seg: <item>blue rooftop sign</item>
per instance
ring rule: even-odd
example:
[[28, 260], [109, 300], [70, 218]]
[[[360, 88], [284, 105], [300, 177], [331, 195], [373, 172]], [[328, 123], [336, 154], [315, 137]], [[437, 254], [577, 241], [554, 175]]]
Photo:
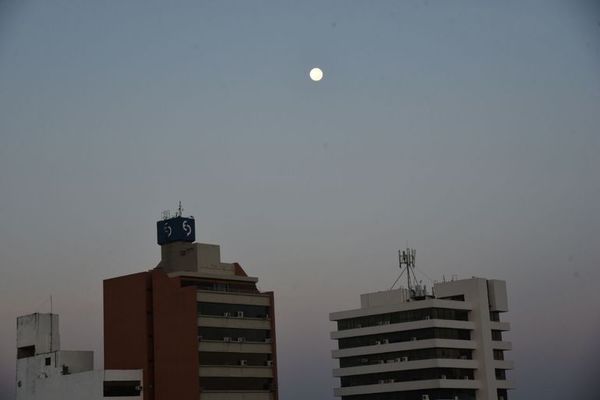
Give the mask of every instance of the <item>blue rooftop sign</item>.
[[187, 218], [178, 216], [173, 218], [162, 220], [157, 222], [157, 243], [162, 246], [162, 245], [178, 241], [189, 242], [195, 242], [195, 220], [192, 218]]

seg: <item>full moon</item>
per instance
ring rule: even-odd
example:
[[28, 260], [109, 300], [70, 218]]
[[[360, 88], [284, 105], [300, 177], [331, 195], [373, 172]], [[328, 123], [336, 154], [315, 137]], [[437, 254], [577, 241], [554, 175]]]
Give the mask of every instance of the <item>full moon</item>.
[[311, 80], [316, 82], [320, 81], [323, 77], [323, 72], [320, 68], [316, 67], [310, 70], [309, 75]]

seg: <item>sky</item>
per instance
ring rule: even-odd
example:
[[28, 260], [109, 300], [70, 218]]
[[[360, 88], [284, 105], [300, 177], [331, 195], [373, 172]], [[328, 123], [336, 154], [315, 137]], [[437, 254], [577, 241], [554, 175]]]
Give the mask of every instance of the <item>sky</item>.
[[[223, 262], [240, 262], [249, 274], [260, 277], [259, 289], [275, 291], [281, 400], [333, 399], [332, 362], [329, 312], [358, 307], [360, 293], [388, 289], [398, 275], [397, 250], [408, 245], [417, 249], [417, 267], [427, 279], [482, 277], [507, 280], [510, 310], [503, 318], [510, 322], [515, 370], [508, 374], [516, 385], [512, 400], [594, 398], [600, 365], [600, 128], [600, 5], [593, 0], [318, 1], [14, 1], [0, 0], [0, 377], [0, 399], [14, 398], [16, 316], [51, 309], [60, 314], [62, 348], [96, 351], [96, 368], [102, 368], [102, 279], [152, 269], [160, 258], [154, 227], [163, 209], [174, 209], [181, 199], [186, 213], [195, 216], [197, 241], [220, 244]], [[308, 78], [309, 69], [321, 66], [325, 78], [317, 84]]]

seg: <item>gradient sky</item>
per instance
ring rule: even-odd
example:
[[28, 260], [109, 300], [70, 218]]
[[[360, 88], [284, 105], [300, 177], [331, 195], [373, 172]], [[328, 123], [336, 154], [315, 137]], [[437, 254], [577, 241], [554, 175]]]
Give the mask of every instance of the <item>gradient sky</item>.
[[[514, 400], [594, 398], [600, 363], [600, 6], [593, 0], [419, 1], [131, 1], [0, 1], [0, 389], [0, 399], [11, 399], [14, 393], [15, 319], [20, 314], [49, 310], [48, 296], [53, 295], [55, 312], [60, 313], [63, 349], [95, 349], [97, 367], [102, 368], [102, 279], [153, 268], [160, 257], [153, 226], [163, 209], [174, 208], [181, 199], [188, 214], [195, 215], [198, 241], [221, 244], [224, 262], [240, 261], [249, 274], [260, 277], [259, 288], [276, 292], [280, 386], [282, 400], [331, 399], [333, 387], [329, 312], [358, 306], [360, 293], [388, 289], [397, 276], [396, 251], [407, 243], [417, 249], [417, 267], [432, 278], [477, 276], [508, 280], [511, 311], [504, 317], [512, 323], [510, 358], [516, 360]], [[307, 78], [309, 68], [319, 65], [326, 73], [318, 85]]]

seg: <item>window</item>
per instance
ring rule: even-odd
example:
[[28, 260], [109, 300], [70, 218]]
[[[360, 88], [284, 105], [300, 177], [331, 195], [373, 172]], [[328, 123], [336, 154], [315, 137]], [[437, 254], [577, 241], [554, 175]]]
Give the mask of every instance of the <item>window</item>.
[[439, 308], [428, 308], [398, 312], [374, 315], [340, 320], [338, 322], [338, 330], [342, 330], [381, 325], [417, 321], [427, 319], [438, 319], [451, 320], [468, 321], [468, 310], [462, 310]]
[[376, 354], [371, 354], [367, 359], [363, 356], [356, 356], [340, 358], [340, 367], [343, 368], [364, 365], [369, 365], [388, 362], [397, 362], [421, 360], [432, 359], [472, 359], [472, 350], [466, 349], [442, 348], [427, 348], [425, 349], [411, 350], [396, 352], [391, 352]]
[[341, 387], [347, 387], [369, 385], [379, 384], [380, 381], [388, 381], [401, 382], [423, 380], [435, 380], [440, 379], [444, 376], [448, 379], [468, 379], [472, 380], [474, 377], [474, 373], [472, 369], [449, 368], [428, 368], [424, 369], [386, 372], [375, 373], [359, 375], [341, 376]]
[[46, 357], [45, 360], [45, 366], [50, 366], [51, 364], [51, 357]]
[[495, 369], [495, 375], [497, 380], [506, 380], [506, 373], [504, 369]]
[[269, 378], [239, 377], [201, 377], [199, 380], [201, 390], [271, 390], [273, 380]]
[[233, 341], [237, 341], [239, 337], [248, 342], [265, 342], [271, 338], [269, 330], [253, 329], [230, 328], [214, 327], [198, 327], [198, 336], [204, 340], [223, 341], [225, 337], [229, 337]]
[[105, 381], [103, 389], [104, 395], [106, 397], [124, 397], [139, 396], [142, 390], [140, 381]]
[[17, 350], [17, 359], [27, 358], [28, 357], [33, 357], [35, 354], [35, 346], [31, 345], [33, 346], [29, 346], [19, 347]]
[[211, 303], [207, 302], [197, 302], [197, 310], [200, 315], [221, 316], [229, 315], [235, 317], [238, 315], [242, 315], [246, 318], [258, 318], [265, 319], [269, 314], [269, 307], [264, 306], [237, 304]]
[[470, 340], [470, 330], [447, 328], [427, 328], [415, 330], [405, 331], [355, 337], [338, 339], [339, 349], [376, 345], [377, 343], [382, 344], [386, 339], [390, 343], [402, 342], [414, 340], [434, 339], [435, 338], [443, 339], [466, 340]]

